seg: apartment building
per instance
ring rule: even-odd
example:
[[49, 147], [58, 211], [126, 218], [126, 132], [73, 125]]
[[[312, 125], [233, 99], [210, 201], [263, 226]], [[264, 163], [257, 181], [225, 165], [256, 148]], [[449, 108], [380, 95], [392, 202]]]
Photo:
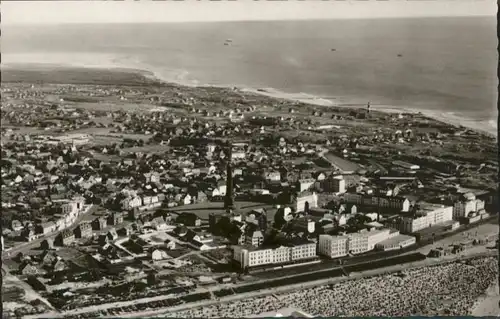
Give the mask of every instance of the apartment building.
[[485, 208], [485, 202], [479, 199], [476, 199], [475, 195], [471, 193], [467, 193], [462, 196], [459, 200], [454, 203], [453, 210], [453, 219], [457, 220], [464, 217], [467, 217], [469, 213], [475, 213]]
[[322, 181], [322, 187], [325, 191], [329, 192], [338, 193], [345, 193], [346, 191], [346, 180], [342, 177], [344, 176], [338, 175], [340, 176], [330, 176]]
[[348, 255], [349, 250], [348, 247], [348, 236], [338, 236], [324, 235], [320, 235], [318, 243], [318, 253], [321, 255], [326, 256], [330, 258], [335, 258], [342, 257]]
[[399, 228], [400, 232], [406, 234], [410, 234], [426, 228], [444, 223], [453, 219], [453, 207], [444, 205], [423, 203], [425, 204], [421, 204], [419, 211], [418, 211], [410, 216], [405, 216], [400, 219], [399, 224]]
[[304, 241], [300, 243], [296, 243], [292, 240], [289, 244], [271, 248], [258, 248], [246, 246], [235, 246], [233, 249], [233, 260], [243, 269], [276, 264], [285, 264], [312, 259], [317, 257], [316, 247], [316, 243]]
[[358, 254], [373, 250], [377, 244], [392, 237], [390, 229], [373, 229], [369, 231], [366, 230], [355, 233], [348, 234], [340, 236], [322, 235], [319, 236], [318, 250], [320, 254], [332, 258], [336, 258], [348, 255], [349, 254]]
[[354, 204], [362, 206], [382, 208], [396, 210], [403, 212], [408, 212], [410, 208], [410, 202], [407, 198], [403, 197], [395, 196], [378, 196], [368, 195], [357, 193], [345, 193], [343, 196], [344, 202], [348, 204]]
[[306, 210], [306, 206], [308, 208], [313, 208], [318, 207], [318, 197], [316, 193], [314, 192], [305, 191], [305, 192], [300, 193], [297, 195], [296, 202], [296, 212], [302, 212]]

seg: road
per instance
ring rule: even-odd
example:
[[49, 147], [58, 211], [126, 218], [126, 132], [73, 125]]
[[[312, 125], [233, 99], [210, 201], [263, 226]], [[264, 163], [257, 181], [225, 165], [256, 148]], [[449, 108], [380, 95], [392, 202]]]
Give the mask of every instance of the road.
[[[64, 228], [55, 232], [42, 236], [30, 242], [22, 243], [11, 248], [10, 250], [2, 252], [2, 258], [11, 258], [11, 256], [14, 256], [20, 252], [27, 251], [39, 247], [42, 241], [49, 238], [54, 238], [66, 228]], [[88, 209], [78, 216], [74, 223], [67, 228], [75, 227], [85, 216], [94, 212], [98, 209], [98, 206], [91, 205], [87, 205]]]

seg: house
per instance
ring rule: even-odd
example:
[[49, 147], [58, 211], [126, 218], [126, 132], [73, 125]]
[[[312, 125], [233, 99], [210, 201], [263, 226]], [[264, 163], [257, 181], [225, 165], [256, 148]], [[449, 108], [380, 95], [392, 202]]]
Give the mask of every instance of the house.
[[123, 219], [123, 214], [118, 212], [114, 212], [108, 217], [107, 224], [110, 225], [115, 225], [115, 226], [119, 224], [123, 223], [124, 217]]
[[43, 240], [40, 245], [40, 248], [44, 250], [49, 250], [54, 248], [54, 243], [52, 239], [50, 238]]
[[71, 244], [75, 241], [75, 237], [74, 233], [70, 230], [68, 229], [64, 229], [56, 238], [56, 243], [60, 246], [67, 246]]
[[131, 227], [127, 226], [123, 226], [125, 227], [122, 227], [117, 230], [117, 234], [122, 237], [126, 237], [131, 235], [132, 232]]
[[91, 224], [87, 222], [83, 222], [75, 228], [75, 237], [78, 238], [85, 238], [92, 237], [92, 226]]
[[47, 222], [46, 222], [38, 224], [35, 228], [37, 234], [43, 234], [43, 235], [56, 231], [57, 227], [55, 223], [51, 221]]
[[58, 258], [57, 258], [55, 262], [51, 265], [50, 265], [49, 269], [53, 272], [57, 272], [65, 270], [67, 268], [66, 265], [66, 264], [62, 259]]
[[11, 223], [11, 229], [14, 231], [20, 231], [24, 228], [23, 227], [22, 223], [18, 220], [12, 220]]
[[217, 182], [217, 183], [218, 196], [225, 196], [227, 191], [227, 187], [226, 182], [225, 180], [221, 180]]
[[38, 258], [43, 265], [49, 265], [53, 263], [54, 263], [57, 258], [57, 255], [52, 251], [44, 250], [38, 257]]
[[38, 268], [33, 265], [28, 263], [25, 263], [20, 266], [19, 270], [22, 275], [35, 275], [39, 273], [39, 272]]
[[300, 179], [297, 183], [297, 188], [298, 192], [302, 192], [308, 190], [314, 185], [315, 181], [314, 179], [310, 178], [306, 179]]
[[154, 261], [158, 261], [173, 258], [167, 254], [167, 252], [161, 249], [153, 249], [151, 252], [151, 259]]
[[202, 203], [207, 201], [208, 200], [208, 196], [204, 192], [198, 191], [197, 195], [196, 196], [196, 202], [198, 203]]
[[109, 241], [114, 241], [118, 239], [118, 235], [115, 229], [114, 228], [110, 229], [107, 233], [106, 236]]
[[165, 242], [165, 248], [169, 250], [174, 250], [176, 247], [176, 243], [174, 241], [167, 239]]
[[163, 217], [155, 217], [157, 218], [153, 218], [153, 219], [151, 222], [154, 228], [159, 231], [164, 230], [165, 230], [169, 227], [168, 226]]
[[102, 217], [98, 217], [92, 221], [92, 229], [97, 230], [102, 230], [106, 228], [107, 226], [107, 222], [106, 218]]
[[192, 197], [188, 194], [187, 194], [182, 198], [182, 202], [184, 205], [188, 205], [192, 203]]
[[34, 230], [29, 228], [27, 228], [22, 231], [21, 235], [24, 240], [30, 242], [36, 239], [36, 236]]
[[193, 213], [183, 212], [177, 216], [176, 221], [178, 223], [180, 223], [186, 226], [193, 226], [197, 227], [201, 226], [201, 219], [197, 217], [197, 215]]

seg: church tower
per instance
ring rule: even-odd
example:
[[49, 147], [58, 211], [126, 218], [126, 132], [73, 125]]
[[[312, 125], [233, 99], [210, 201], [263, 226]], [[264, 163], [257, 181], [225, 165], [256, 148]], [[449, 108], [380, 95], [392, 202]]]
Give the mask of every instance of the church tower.
[[233, 171], [231, 163], [232, 155], [232, 143], [229, 142], [227, 146], [227, 163], [226, 176], [227, 174], [226, 181], [226, 193], [224, 201], [224, 207], [227, 213], [234, 209], [234, 205], [233, 182]]

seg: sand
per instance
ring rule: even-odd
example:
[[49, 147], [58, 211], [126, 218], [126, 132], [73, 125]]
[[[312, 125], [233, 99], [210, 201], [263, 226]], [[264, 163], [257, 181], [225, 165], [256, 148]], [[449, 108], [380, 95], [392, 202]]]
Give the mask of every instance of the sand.
[[489, 316], [500, 317], [500, 303], [499, 286], [499, 282], [497, 281], [491, 285], [486, 292], [485, 295], [480, 297], [474, 305], [470, 314], [472, 316], [480, 317], [485, 316]]

